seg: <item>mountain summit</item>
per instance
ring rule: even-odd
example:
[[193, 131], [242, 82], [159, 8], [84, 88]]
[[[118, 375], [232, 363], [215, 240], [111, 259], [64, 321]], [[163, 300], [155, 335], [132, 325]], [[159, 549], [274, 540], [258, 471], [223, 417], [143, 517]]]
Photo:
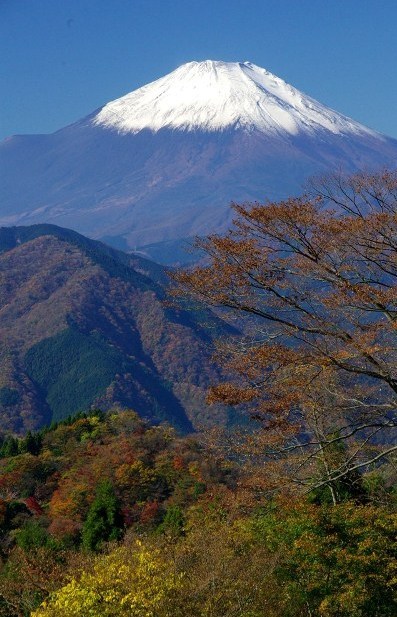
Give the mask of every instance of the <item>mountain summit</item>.
[[166, 76], [110, 103], [75, 123], [49, 135], [14, 136], [0, 143], [0, 194], [0, 225], [51, 223], [70, 228], [125, 250], [139, 250], [151, 258], [167, 263], [178, 261], [176, 247], [191, 237], [224, 230], [231, 221], [230, 202], [277, 200], [300, 192], [309, 176], [337, 170], [349, 173], [362, 169], [373, 170], [383, 166], [396, 167], [397, 141], [373, 131], [317, 102], [265, 70], [248, 62], [232, 63], [205, 61], [185, 64]]
[[299, 91], [268, 71], [249, 62], [236, 63], [207, 60], [203, 62], [191, 62], [183, 65], [171, 73], [139, 89], [105, 105], [93, 120], [94, 124], [126, 133], [134, 134], [146, 129], [156, 132], [162, 129], [217, 131], [231, 129], [257, 130], [270, 135], [309, 133], [324, 129], [334, 134], [349, 134], [376, 135], [373, 131], [354, 121], [327, 108]]

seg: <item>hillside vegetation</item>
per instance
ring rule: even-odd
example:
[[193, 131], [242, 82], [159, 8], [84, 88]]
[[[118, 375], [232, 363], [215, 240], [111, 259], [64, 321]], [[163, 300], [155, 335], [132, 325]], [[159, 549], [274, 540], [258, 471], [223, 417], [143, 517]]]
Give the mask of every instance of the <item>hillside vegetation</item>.
[[267, 491], [268, 470], [261, 465], [242, 465], [235, 456], [226, 456], [191, 437], [179, 438], [171, 428], [149, 426], [133, 412], [112, 410], [108, 414], [92, 411], [20, 439], [7, 437], [2, 444], [0, 463], [0, 529], [1, 535], [0, 616], [66, 617], [109, 616], [163, 617], [195, 615], [202, 617], [392, 617], [397, 609], [395, 492], [385, 470], [365, 475], [360, 491], [348, 494], [335, 506], [327, 495], [318, 493], [305, 498], [288, 490]]
[[72, 413], [97, 406], [106, 409], [115, 404], [134, 408], [139, 414], [156, 422], [165, 420], [185, 432], [209, 422], [227, 422], [227, 415], [219, 405], [212, 415], [205, 410], [205, 391], [217, 373], [211, 361], [211, 339], [226, 327], [208, 311], [199, 313], [173, 310], [165, 307], [163, 302], [167, 277], [162, 268], [146, 260], [120, 252], [68, 230], [49, 225], [0, 229], [0, 419], [3, 430], [25, 431], [65, 418]]

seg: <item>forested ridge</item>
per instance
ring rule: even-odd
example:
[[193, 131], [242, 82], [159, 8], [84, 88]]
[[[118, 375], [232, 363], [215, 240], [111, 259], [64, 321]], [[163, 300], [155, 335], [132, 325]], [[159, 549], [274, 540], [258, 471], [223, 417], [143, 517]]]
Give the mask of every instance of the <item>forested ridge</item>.
[[[242, 433], [232, 456], [216, 445], [216, 437], [178, 437], [170, 427], [152, 427], [130, 411], [113, 410], [106, 413], [91, 411], [22, 438], [5, 437], [0, 451], [0, 524], [1, 534], [0, 615], [72, 616], [105, 615], [167, 616], [171, 615], [234, 616], [393, 616], [396, 608], [396, 494], [392, 484], [393, 470], [390, 466], [363, 475], [360, 487], [350, 491], [347, 483], [341, 502], [333, 506], [329, 492], [317, 491], [304, 498], [291, 489], [272, 490], [267, 483], [267, 468], [253, 457], [245, 466], [238, 454]], [[233, 442], [231, 434], [221, 439]]]
[[91, 407], [108, 408], [115, 404], [133, 409], [154, 422], [168, 421], [184, 432], [191, 431], [194, 425], [227, 421], [228, 414], [219, 405], [218, 413], [206, 414], [204, 404], [207, 387], [216, 376], [217, 370], [210, 358], [211, 340], [227, 326], [208, 311], [192, 312], [167, 308], [163, 303], [167, 278], [163, 268], [139, 256], [131, 256], [84, 237], [75, 232], [50, 225], [35, 225], [30, 227], [0, 228], [0, 416], [2, 430], [21, 432], [35, 429]]

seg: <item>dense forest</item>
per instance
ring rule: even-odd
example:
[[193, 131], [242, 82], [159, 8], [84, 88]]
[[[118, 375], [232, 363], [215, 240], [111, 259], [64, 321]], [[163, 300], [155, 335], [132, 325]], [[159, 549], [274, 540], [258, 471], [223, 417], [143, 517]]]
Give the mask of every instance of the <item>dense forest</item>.
[[176, 615], [275, 617], [316, 615], [327, 616], [393, 616], [396, 608], [396, 493], [390, 481], [393, 470], [390, 466], [364, 475], [359, 486], [345, 483], [343, 498], [334, 506], [329, 491], [318, 491], [302, 497], [289, 485], [274, 492], [265, 465], [252, 453], [252, 433], [242, 448], [242, 433], [179, 438], [171, 427], [151, 427], [131, 411], [114, 411], [85, 413], [23, 438], [4, 437], [0, 462], [2, 561], [0, 580], [0, 614], [6, 616], [104, 616], [129, 615], [158, 617]]

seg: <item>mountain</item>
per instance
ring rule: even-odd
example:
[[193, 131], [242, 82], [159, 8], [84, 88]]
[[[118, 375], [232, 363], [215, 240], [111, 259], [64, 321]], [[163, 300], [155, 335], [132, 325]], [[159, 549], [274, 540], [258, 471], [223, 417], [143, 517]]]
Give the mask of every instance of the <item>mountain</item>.
[[131, 408], [152, 421], [167, 421], [186, 433], [200, 425], [227, 421], [226, 413], [222, 408], [208, 409], [205, 404], [206, 390], [217, 374], [210, 360], [211, 337], [227, 331], [226, 326], [209, 312], [179, 311], [164, 306], [166, 275], [161, 267], [140, 257], [130, 256], [73, 232], [56, 226], [43, 224], [26, 227], [0, 228], [0, 417], [2, 430], [28, 430], [61, 419], [77, 411], [95, 407], [106, 409], [114, 405]]
[[382, 135], [322, 105], [265, 70], [248, 62], [236, 63], [206, 61], [188, 63], [162, 78], [104, 106], [87, 117], [50, 135], [13, 136], [0, 143], [1, 180], [0, 225], [15, 225], [48, 222], [73, 228], [93, 238], [101, 239], [124, 250], [139, 250], [164, 262], [179, 260], [176, 249], [186, 239], [213, 231], [222, 231], [230, 224], [230, 202], [278, 199], [300, 191], [309, 176], [333, 170], [351, 171], [382, 166], [396, 167], [397, 141]]

